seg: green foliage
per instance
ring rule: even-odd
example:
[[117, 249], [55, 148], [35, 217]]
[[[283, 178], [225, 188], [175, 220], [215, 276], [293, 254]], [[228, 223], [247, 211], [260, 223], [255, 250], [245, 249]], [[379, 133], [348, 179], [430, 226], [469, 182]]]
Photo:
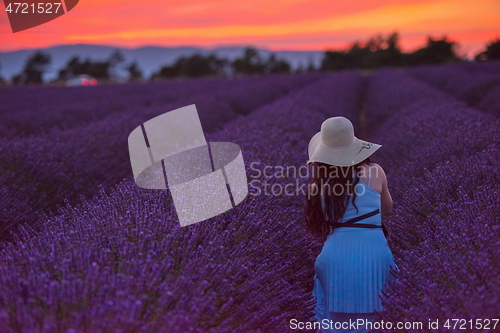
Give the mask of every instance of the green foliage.
[[78, 56], [73, 56], [68, 62], [65, 67], [59, 70], [58, 77], [59, 80], [66, 80], [78, 75], [87, 74], [99, 79], [109, 79], [110, 75], [109, 71], [110, 69], [111, 63], [108, 61], [99, 62], [99, 61], [94, 62], [87, 58], [86, 60], [81, 62]]
[[[463, 60], [456, 53], [457, 42], [449, 41], [445, 35], [442, 39], [434, 39], [428, 35], [426, 46], [409, 53], [403, 53], [399, 45], [399, 36], [397, 32], [392, 32], [385, 37], [379, 34], [370, 38], [365, 42], [354, 41], [347, 50], [326, 50], [319, 68], [315, 67], [311, 59], [306, 68], [301, 64], [294, 72], [310, 72], [318, 70], [327, 71], [335, 71], [348, 69], [371, 70], [383, 67], [401, 67], [430, 64], [434, 65], [457, 62]], [[174, 64], [162, 67], [156, 72], [151, 75], [150, 79], [183, 77], [190, 78], [210, 76], [225, 77], [230, 71], [234, 75], [254, 75], [274, 73], [289, 73], [293, 70], [287, 60], [279, 59], [272, 52], [268, 59], [264, 59], [256, 48], [249, 46], [244, 51], [242, 56], [232, 61], [217, 57], [214, 53], [207, 56], [198, 53], [193, 55], [179, 58]], [[125, 58], [119, 49], [115, 49], [106, 61], [79, 60], [79, 56], [73, 56], [64, 67], [58, 71], [58, 80], [64, 81], [78, 75], [87, 74], [99, 79], [110, 79], [117, 76], [117, 72], [119, 65], [128, 72], [129, 82], [143, 79], [143, 74], [136, 61], [123, 65]], [[50, 55], [38, 50], [27, 60], [23, 70], [11, 78], [11, 85], [36, 84], [43, 84], [43, 75], [51, 61]], [[475, 61], [482, 61], [500, 59], [500, 37], [486, 44], [486, 49], [475, 56]], [[0, 74], [0, 86], [8, 84]]]
[[400, 48], [399, 43], [399, 36], [397, 32], [393, 32], [385, 38], [380, 34], [370, 38], [367, 42], [363, 43], [356, 41], [346, 50], [326, 50], [324, 56], [321, 66], [321, 70], [365, 69], [373, 69], [392, 66], [396, 67], [429, 64], [441, 64], [455, 62], [461, 60], [456, 53], [456, 43], [448, 41], [446, 37], [442, 39], [433, 39], [429, 36], [425, 46], [411, 53], [403, 53]]
[[125, 58], [119, 49], [115, 49], [110, 55], [108, 58], [109, 68], [109, 76], [114, 77], [118, 77], [117, 71], [119, 66], [125, 61]]
[[245, 75], [262, 74], [265, 72], [266, 65], [264, 61], [261, 57], [256, 49], [251, 47], [247, 47], [244, 52], [243, 57], [234, 60], [232, 64], [233, 71], [236, 75], [241, 74]]
[[[119, 50], [114, 50], [106, 61], [93, 61], [88, 58], [84, 61], [80, 61], [79, 56], [74, 56], [67, 62], [66, 66], [59, 70], [58, 75], [58, 80], [66, 80], [78, 75], [87, 74], [99, 79], [109, 79], [116, 76], [116, 68], [126, 60]], [[132, 64], [128, 67], [133, 66], [134, 75], [140, 75], [137, 66]], [[130, 69], [128, 69], [130, 74]]]
[[272, 73], [290, 73], [291, 67], [289, 63], [281, 59], [277, 59], [275, 55], [271, 54], [267, 60], [263, 59], [255, 48], [249, 47], [246, 48], [242, 57], [230, 62], [226, 59], [222, 59], [213, 54], [206, 56], [197, 53], [189, 57], [181, 57], [173, 64], [169, 66], [164, 66], [152, 75], [150, 79], [165, 78], [188, 77], [219, 76], [223, 77], [227, 74], [226, 67], [231, 67], [234, 75], [250, 75]]
[[[3, 86], [7, 85], [7, 83], [4, 78], [0, 75], [0, 87]], [[1, 62], [0, 64], [0, 72], [1, 70]]]
[[129, 81], [134, 81], [142, 79], [143, 75], [141, 70], [140, 70], [136, 61], [134, 61], [127, 66], [126, 69], [129, 73]]
[[500, 38], [496, 38], [498, 39], [492, 41], [486, 46], [486, 50], [480, 53], [475, 56], [475, 60], [480, 61], [490, 60], [494, 60], [495, 59], [500, 60]]
[[189, 77], [218, 76], [224, 76], [224, 68], [228, 60], [218, 58], [213, 54], [206, 56], [197, 53], [189, 57], [180, 57], [172, 66], [164, 66], [157, 72], [152, 74], [151, 79], [162, 78]]
[[276, 59], [275, 55], [271, 54], [266, 64], [265, 72], [270, 73], [289, 73], [291, 68], [289, 63], [284, 60], [278, 59]]
[[329, 50], [325, 52], [320, 69], [323, 70], [361, 69], [374, 69], [379, 67], [392, 66], [400, 66], [404, 64], [404, 54], [402, 53], [398, 44], [399, 38], [398, 34], [394, 32], [385, 39], [380, 34], [374, 37], [370, 38], [367, 42], [363, 43], [356, 41], [352, 43], [349, 49], [337, 51], [333, 50]]
[[118, 50], [114, 50], [109, 57], [108, 60], [110, 64], [110, 66], [115, 66], [125, 61], [125, 58], [122, 53]]
[[461, 60], [455, 51], [456, 46], [456, 42], [447, 41], [447, 37], [443, 37], [443, 39], [439, 39], [433, 40], [429, 35], [426, 46], [413, 52], [408, 55], [408, 59], [409, 65], [436, 64], [443, 64], [455, 62]]
[[243, 57], [234, 60], [231, 65], [235, 75], [249, 75], [273, 73], [290, 73], [291, 67], [289, 63], [284, 60], [276, 58], [276, 55], [272, 53], [267, 60], [263, 59], [258, 52], [258, 50], [252, 47], [247, 47], [244, 52]]
[[315, 71], [316, 69], [313, 62], [311, 58], [309, 58], [309, 60], [307, 68], [307, 72]]
[[48, 54], [40, 50], [38, 50], [27, 59], [24, 67], [22, 72], [12, 77], [12, 82], [14, 85], [29, 84], [39, 84], [43, 83], [43, 74], [47, 69], [51, 62], [51, 56]]

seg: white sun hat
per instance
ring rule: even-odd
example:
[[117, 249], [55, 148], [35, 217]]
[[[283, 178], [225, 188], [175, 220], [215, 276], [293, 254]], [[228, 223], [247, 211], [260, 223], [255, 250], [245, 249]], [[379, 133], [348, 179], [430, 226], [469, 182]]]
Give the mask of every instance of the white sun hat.
[[307, 164], [314, 162], [320, 162], [332, 165], [341, 166], [350, 166], [358, 164], [371, 155], [382, 146], [381, 145], [361, 140], [355, 137], [352, 123], [347, 118], [340, 116], [329, 118], [322, 123], [320, 132], [316, 133], [309, 142], [308, 151], [309, 160]]

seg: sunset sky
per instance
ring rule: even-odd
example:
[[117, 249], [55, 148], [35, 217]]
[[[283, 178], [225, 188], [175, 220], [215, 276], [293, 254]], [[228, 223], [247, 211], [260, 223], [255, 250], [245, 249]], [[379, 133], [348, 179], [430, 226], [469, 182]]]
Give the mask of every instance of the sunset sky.
[[186, 45], [207, 47], [251, 45], [276, 50], [317, 50], [346, 48], [353, 40], [364, 40], [378, 33], [387, 34], [396, 30], [400, 35], [400, 43], [404, 51], [410, 51], [424, 45], [428, 35], [439, 37], [445, 35], [460, 44], [459, 53], [470, 56], [482, 50], [487, 42], [500, 37], [500, 0], [368, 0], [346, 1], [322, 0], [165, 0], [81, 0], [75, 8], [61, 17], [37, 27], [12, 34], [4, 4], [0, 5], [0, 51], [9, 51], [21, 49], [80, 43], [99, 44], [130, 48], [148, 45], [169, 46], [181, 46]]

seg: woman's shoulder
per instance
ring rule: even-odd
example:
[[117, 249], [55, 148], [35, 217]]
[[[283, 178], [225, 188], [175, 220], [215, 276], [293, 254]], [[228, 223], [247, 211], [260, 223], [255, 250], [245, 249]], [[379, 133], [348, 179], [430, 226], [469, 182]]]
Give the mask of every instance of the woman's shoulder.
[[362, 165], [362, 169], [364, 173], [364, 174], [372, 176], [372, 175], [376, 177], [377, 178], [381, 177], [384, 178], [386, 177], [384, 169], [378, 164], [373, 162], [372, 162], [364, 165]]
[[371, 162], [369, 163], [361, 164], [362, 169], [363, 168], [378, 169], [383, 170], [383, 168], [377, 163]]

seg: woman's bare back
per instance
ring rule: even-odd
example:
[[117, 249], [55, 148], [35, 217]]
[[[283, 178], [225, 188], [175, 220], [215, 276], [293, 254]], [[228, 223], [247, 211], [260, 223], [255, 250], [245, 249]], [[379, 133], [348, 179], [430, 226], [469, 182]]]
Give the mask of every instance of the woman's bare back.
[[387, 179], [386, 175], [384, 171], [381, 166], [375, 163], [371, 163], [367, 165], [366, 164], [362, 165], [359, 174], [358, 172], [358, 177], [368, 186], [381, 194], [381, 205], [382, 215], [385, 216], [389, 215], [392, 209], [393, 201], [388, 188]]

